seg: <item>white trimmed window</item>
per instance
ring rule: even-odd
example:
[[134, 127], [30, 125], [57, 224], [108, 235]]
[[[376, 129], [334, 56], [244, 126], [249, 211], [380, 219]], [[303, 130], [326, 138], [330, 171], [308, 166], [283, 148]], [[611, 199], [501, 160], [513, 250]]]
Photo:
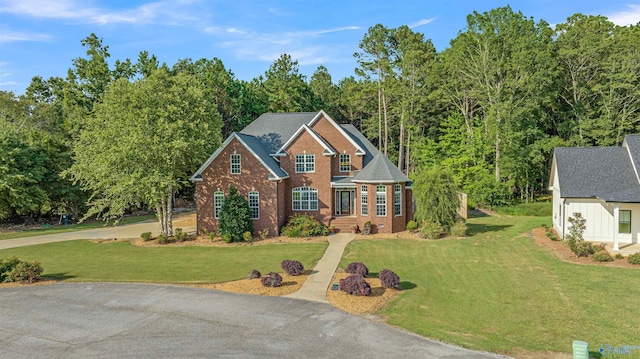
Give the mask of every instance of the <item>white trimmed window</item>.
[[629, 210], [619, 210], [619, 233], [631, 233], [631, 211]]
[[221, 210], [222, 206], [224, 202], [224, 193], [220, 191], [218, 191], [214, 193], [214, 218], [217, 219], [219, 218], [219, 214]]
[[350, 154], [340, 154], [339, 159], [340, 166], [339, 169], [340, 172], [349, 172], [351, 169], [351, 165]]
[[315, 154], [295, 154], [295, 169], [296, 173], [306, 173], [315, 172]]
[[249, 206], [251, 210], [251, 218], [254, 219], [258, 219], [260, 218], [259, 213], [260, 215], [259, 208], [259, 193], [255, 191], [249, 192], [248, 199]]
[[399, 184], [395, 184], [394, 187], [394, 214], [399, 217], [402, 213], [402, 186]]
[[239, 154], [231, 154], [230, 157], [230, 173], [233, 174], [240, 174], [241, 172], [241, 155]]
[[377, 187], [376, 185], [376, 215], [379, 216], [386, 216], [386, 186], [382, 185], [378, 185]]
[[304, 187], [299, 187], [292, 190], [292, 209], [297, 211], [310, 210], [318, 210], [318, 191], [316, 188]]
[[367, 215], [368, 213], [368, 190], [367, 185], [361, 185], [360, 191], [361, 197], [361, 215]]

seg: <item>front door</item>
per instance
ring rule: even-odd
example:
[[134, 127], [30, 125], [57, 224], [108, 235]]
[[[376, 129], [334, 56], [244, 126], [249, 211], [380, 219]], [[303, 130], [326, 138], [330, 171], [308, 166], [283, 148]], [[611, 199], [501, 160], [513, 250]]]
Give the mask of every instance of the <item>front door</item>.
[[336, 215], [354, 215], [355, 213], [354, 209], [355, 191], [351, 190], [336, 190]]

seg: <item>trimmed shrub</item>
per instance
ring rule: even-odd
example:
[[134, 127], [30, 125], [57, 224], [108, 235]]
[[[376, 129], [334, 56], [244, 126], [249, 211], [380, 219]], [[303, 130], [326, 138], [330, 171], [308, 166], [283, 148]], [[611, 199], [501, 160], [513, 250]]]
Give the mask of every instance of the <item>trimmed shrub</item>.
[[261, 278], [261, 284], [266, 287], [278, 287], [280, 286], [282, 282], [282, 278], [279, 274], [274, 272], [270, 272], [267, 276]]
[[157, 238], [157, 243], [160, 244], [167, 244], [168, 242], [168, 240], [166, 235], [160, 234]]
[[8, 278], [10, 282], [15, 282], [32, 283], [39, 280], [42, 273], [43, 269], [39, 262], [35, 261], [31, 262], [26, 262], [20, 261], [8, 274]]
[[152, 233], [150, 232], [143, 232], [140, 237], [146, 242], [146, 241], [150, 241], [152, 238]]
[[0, 282], [8, 282], [10, 281], [8, 277], [10, 272], [21, 262], [16, 256], [12, 256], [7, 259], [0, 259]]
[[380, 279], [382, 287], [384, 288], [388, 288], [399, 289], [399, 286], [400, 280], [398, 275], [392, 271], [387, 269], [384, 269], [379, 272], [378, 278]]
[[597, 261], [598, 262], [609, 262], [614, 260], [612, 256], [607, 252], [606, 251], [602, 251], [593, 255], [593, 260]]
[[353, 262], [349, 264], [348, 264], [345, 269], [346, 272], [352, 274], [357, 274], [362, 276], [365, 277], [367, 276], [369, 272], [367, 267], [361, 262]]
[[439, 239], [442, 231], [442, 226], [436, 221], [437, 222], [432, 221], [428, 221], [423, 224], [423, 225], [420, 231], [420, 234], [421, 238], [431, 239], [432, 240]]
[[371, 288], [369, 284], [365, 280], [363, 276], [356, 274], [351, 274], [351, 275], [339, 281], [339, 289], [342, 291], [352, 295], [363, 296], [367, 296], [371, 294]]
[[226, 235], [230, 235], [232, 241], [242, 241], [244, 232], [253, 232], [253, 221], [251, 218], [251, 211], [247, 199], [237, 191], [235, 187], [231, 186], [229, 189], [229, 193], [225, 198], [219, 213], [218, 228], [219, 232], [222, 236]]
[[226, 242], [227, 243], [231, 243], [233, 240], [233, 238], [231, 234], [227, 233], [221, 235], [222, 240]]
[[614, 257], [615, 257], [616, 260], [620, 260], [625, 258], [624, 257], [621, 253], [616, 253]]
[[254, 269], [253, 269], [248, 278], [249, 279], [256, 279], [261, 277], [261, 274], [258, 270]]
[[464, 222], [460, 221], [458, 221], [452, 226], [450, 230], [450, 234], [454, 237], [465, 237], [467, 232], [468, 228]]
[[318, 221], [314, 218], [304, 214], [302, 215], [295, 215], [290, 217], [288, 222], [282, 229], [282, 233], [289, 237], [303, 237], [323, 235], [324, 236], [328, 235], [329, 231], [328, 227]]
[[627, 259], [629, 263], [633, 264], [640, 265], [640, 252], [636, 253], [629, 255]]
[[267, 229], [263, 229], [258, 231], [258, 234], [261, 240], [265, 240], [269, 235], [269, 230]]
[[177, 242], [183, 242], [185, 239], [186, 241], [187, 235], [185, 231], [184, 233], [182, 228], [176, 228], [174, 231], [174, 238], [175, 238]]
[[409, 231], [413, 231], [417, 229], [418, 227], [417, 222], [413, 220], [411, 220], [407, 222], [406, 229]]
[[295, 276], [302, 274], [304, 270], [302, 263], [296, 260], [285, 260], [281, 262], [281, 266], [282, 268], [288, 275]]

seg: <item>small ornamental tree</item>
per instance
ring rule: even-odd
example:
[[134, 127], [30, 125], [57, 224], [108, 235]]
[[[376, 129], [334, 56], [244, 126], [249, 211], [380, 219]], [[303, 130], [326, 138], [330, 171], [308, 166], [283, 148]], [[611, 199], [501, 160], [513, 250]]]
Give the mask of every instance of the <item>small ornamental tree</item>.
[[367, 276], [369, 272], [368, 269], [364, 263], [360, 262], [353, 262], [349, 264], [348, 264], [346, 268], [345, 269], [346, 272], [352, 274], [357, 274], [362, 276], [365, 277]]
[[253, 232], [253, 225], [251, 217], [251, 210], [247, 201], [242, 195], [238, 193], [236, 188], [232, 186], [229, 189], [229, 193], [225, 198], [219, 214], [218, 230], [221, 236], [229, 236], [231, 241], [242, 241], [244, 232]]
[[280, 286], [282, 282], [282, 278], [279, 274], [274, 272], [270, 272], [267, 276], [261, 278], [261, 284], [266, 287], [278, 287]]
[[419, 171], [413, 175], [413, 192], [416, 196], [416, 210], [415, 217], [421, 222], [438, 222], [447, 231], [454, 225], [457, 219], [457, 211], [460, 205], [460, 199], [459, 190], [454, 180], [453, 173], [449, 169], [434, 167], [433, 168]]
[[304, 269], [302, 263], [296, 260], [284, 260], [281, 264], [282, 269], [289, 275], [293, 276], [297, 276], [303, 273]]
[[261, 274], [258, 270], [254, 269], [253, 269], [248, 278], [249, 279], [256, 279], [261, 277]]
[[569, 233], [566, 237], [567, 244], [577, 257], [586, 257], [590, 254], [593, 254], [595, 251], [591, 243], [585, 241], [583, 237], [584, 233], [586, 229], [585, 222], [586, 224], [586, 219], [582, 217], [581, 213], [577, 212], [573, 214], [573, 217], [569, 217], [568, 220], [571, 225], [569, 228]]
[[339, 281], [339, 288], [340, 290], [352, 295], [363, 296], [367, 296], [371, 294], [371, 288], [369, 284], [365, 280], [363, 276], [356, 274], [351, 274], [351, 275]]
[[380, 271], [378, 276], [381, 282], [382, 287], [386, 288], [390, 288], [399, 289], [399, 286], [400, 280], [398, 275], [392, 271], [387, 269], [384, 269]]

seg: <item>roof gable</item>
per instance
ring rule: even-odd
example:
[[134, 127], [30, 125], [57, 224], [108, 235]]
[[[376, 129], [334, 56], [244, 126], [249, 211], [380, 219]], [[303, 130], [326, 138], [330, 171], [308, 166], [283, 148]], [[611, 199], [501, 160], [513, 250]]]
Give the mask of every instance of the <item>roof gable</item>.
[[320, 136], [311, 128], [307, 125], [303, 124], [289, 139], [279, 150], [271, 156], [286, 156], [285, 150], [296, 140], [301, 133], [305, 131], [311, 135], [323, 148], [323, 155], [328, 156], [336, 155], [336, 151]]
[[348, 134], [342, 126], [341, 126], [322, 110], [317, 113], [317, 115], [310, 121], [309, 126], [313, 127], [313, 125], [323, 117], [343, 136], [356, 148], [355, 154], [358, 156], [363, 156], [367, 153], [364, 148], [350, 136]]
[[274, 154], [299, 130], [302, 125], [308, 124], [314, 119], [317, 114], [316, 112], [302, 112], [298, 113], [266, 113], [261, 115], [250, 124], [240, 131], [241, 134], [253, 136], [257, 139], [269, 154]]
[[410, 179], [395, 166], [382, 152], [378, 152], [371, 162], [365, 166], [362, 170], [355, 175], [352, 181], [362, 183], [389, 183], [410, 182]]
[[219, 155], [229, 144], [234, 138], [245, 147], [271, 174], [269, 177], [270, 180], [280, 180], [290, 177], [269, 154], [265, 150], [262, 146], [259, 140], [252, 136], [233, 132], [223, 143], [191, 177], [190, 181], [202, 181], [202, 174], [206, 169]]

